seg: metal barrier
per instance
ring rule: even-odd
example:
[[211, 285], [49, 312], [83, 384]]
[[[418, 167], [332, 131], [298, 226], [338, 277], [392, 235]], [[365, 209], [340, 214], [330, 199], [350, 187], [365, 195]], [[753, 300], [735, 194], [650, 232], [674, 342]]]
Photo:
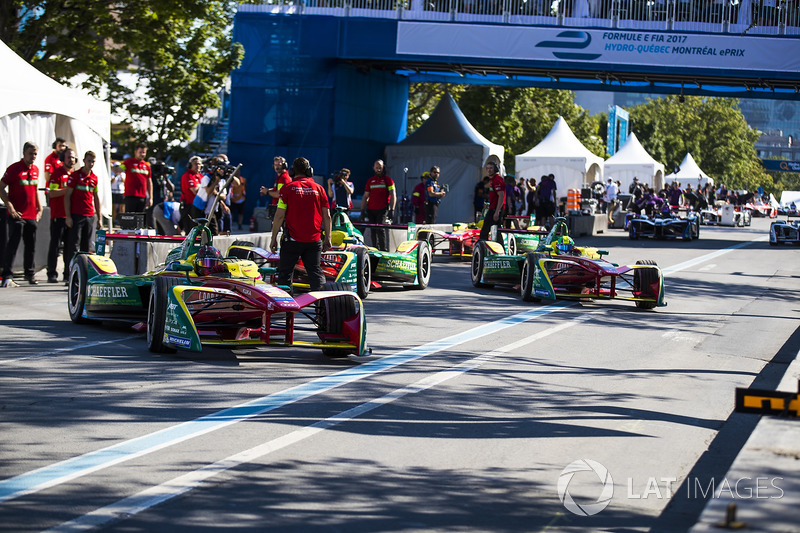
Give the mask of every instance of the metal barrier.
[[800, 35], [800, 0], [273, 0], [266, 5], [240, 5], [239, 10], [315, 14], [351, 17], [393, 18], [411, 20], [506, 23], [528, 25], [555, 25], [571, 27], [604, 27], [626, 29], [683, 31], [697, 31], [709, 33], [740, 33], [767, 35]]

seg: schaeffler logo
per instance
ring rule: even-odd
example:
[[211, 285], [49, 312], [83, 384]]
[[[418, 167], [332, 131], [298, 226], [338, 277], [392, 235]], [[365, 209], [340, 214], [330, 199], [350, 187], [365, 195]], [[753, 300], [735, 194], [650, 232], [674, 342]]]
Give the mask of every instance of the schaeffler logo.
[[[612, 476], [602, 464], [589, 459], [582, 459], [570, 463], [560, 474], [557, 486], [558, 494], [561, 501], [570, 512], [580, 516], [591, 516], [597, 514], [608, 506], [613, 495], [614, 488]], [[579, 503], [574, 500], [569, 491], [569, 486], [575, 474], [581, 472], [594, 472], [603, 488], [595, 502]]]

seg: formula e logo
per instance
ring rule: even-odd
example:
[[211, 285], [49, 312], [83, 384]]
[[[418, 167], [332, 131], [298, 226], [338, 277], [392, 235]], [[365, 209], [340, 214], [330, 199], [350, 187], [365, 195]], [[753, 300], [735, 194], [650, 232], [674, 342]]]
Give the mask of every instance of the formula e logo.
[[[579, 50], [587, 48], [591, 42], [591, 35], [585, 31], [567, 30], [559, 33], [556, 40], [548, 40], [539, 42], [535, 47], [549, 48], [554, 49]], [[602, 54], [565, 51], [557, 51], [555, 50], [551, 53], [557, 58], [571, 60], [583, 60], [590, 61], [599, 58]]]

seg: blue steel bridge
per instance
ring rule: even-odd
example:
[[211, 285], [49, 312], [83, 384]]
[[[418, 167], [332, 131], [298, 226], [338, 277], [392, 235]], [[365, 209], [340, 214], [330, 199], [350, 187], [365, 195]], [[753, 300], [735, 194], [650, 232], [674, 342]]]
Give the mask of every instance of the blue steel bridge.
[[[308, 0], [300, 2], [240, 6], [234, 22], [234, 39], [245, 46], [244, 64], [232, 74], [229, 149], [232, 160], [244, 162], [251, 186], [273, 184], [272, 155], [309, 157], [318, 174], [326, 175], [342, 167], [352, 168], [357, 187], [366, 180], [374, 160], [382, 155], [385, 146], [402, 140], [406, 134], [408, 86], [411, 82], [528, 86], [564, 89], [798, 100], [800, 91], [800, 0], [438, 0]], [[248, 207], [256, 206], [256, 198], [250, 198]]]

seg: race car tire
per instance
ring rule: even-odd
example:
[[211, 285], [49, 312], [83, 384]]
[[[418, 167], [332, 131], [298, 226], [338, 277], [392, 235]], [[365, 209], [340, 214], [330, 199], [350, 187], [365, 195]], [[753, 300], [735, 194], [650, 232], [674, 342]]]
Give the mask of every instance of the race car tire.
[[233, 246], [241, 246], [254, 247], [255, 245], [253, 242], [244, 240], [236, 240], [230, 245]]
[[91, 322], [83, 316], [86, 300], [88, 269], [88, 261], [86, 256], [82, 254], [74, 255], [71, 265], [68, 278], [68, 308], [70, 317], [73, 322], [79, 324]]
[[431, 254], [435, 253], [435, 237], [434, 233], [428, 230], [420, 230], [417, 235], [417, 240], [428, 243], [431, 249]]
[[[317, 314], [319, 333], [323, 335], [326, 334], [339, 334], [342, 330], [342, 325], [345, 320], [356, 314], [355, 301], [352, 297], [342, 296], [341, 297], [327, 298], [317, 303]], [[323, 348], [322, 351], [325, 356], [332, 358], [343, 358], [348, 356], [351, 351], [345, 349], [331, 348]], [[351, 291], [351, 287], [347, 283], [328, 282], [323, 285], [323, 291]]]
[[510, 233], [506, 233], [507, 237], [506, 248], [508, 255], [517, 255], [517, 248], [516, 237]]
[[356, 259], [357, 279], [357, 294], [362, 300], [368, 298], [371, 282], [371, 266], [369, 256], [367, 250], [364, 248], [355, 248]]
[[534, 281], [537, 275], [538, 261], [542, 254], [528, 253], [524, 261], [522, 269], [520, 288], [522, 300], [528, 302], [540, 302], [541, 298], [537, 297], [534, 292]]
[[630, 224], [629, 235], [629, 239], [633, 240], [637, 240], [639, 237], [634, 224]]
[[240, 240], [236, 240], [230, 245], [227, 253], [227, 257], [234, 257], [238, 259], [250, 259], [251, 255], [250, 250], [242, 250], [240, 249], [230, 250], [230, 248], [238, 246], [251, 247], [255, 247], [254, 243], [248, 241]]
[[[636, 269], [634, 272], [634, 291], [639, 292], [641, 287], [648, 286], [658, 281], [658, 277], [656, 273], [649, 269]], [[657, 302], [640, 301], [636, 301], [635, 304], [638, 309], [652, 309], [657, 306]], [[650, 265], [657, 266], [656, 262], [652, 260], [640, 260], [635, 262], [638, 265]]]
[[483, 272], [486, 253], [486, 245], [484, 241], [478, 241], [475, 245], [472, 256], [471, 267], [471, 280], [474, 287], [493, 287], [493, 285], [482, 282]]
[[168, 300], [168, 294], [171, 287], [181, 284], [183, 280], [179, 278], [163, 276], [158, 276], [154, 278], [149, 298], [147, 316], [146, 338], [149, 351], [156, 353], [174, 353], [178, 350], [164, 344], [164, 338]]
[[419, 290], [426, 289], [429, 283], [431, 275], [432, 255], [432, 250], [428, 242], [420, 241], [418, 245], [417, 258], [417, 284], [412, 287]]
[[684, 240], [688, 241], [692, 241], [694, 237], [694, 232], [691, 224], [687, 226], [687, 230], [686, 237], [684, 237]]

